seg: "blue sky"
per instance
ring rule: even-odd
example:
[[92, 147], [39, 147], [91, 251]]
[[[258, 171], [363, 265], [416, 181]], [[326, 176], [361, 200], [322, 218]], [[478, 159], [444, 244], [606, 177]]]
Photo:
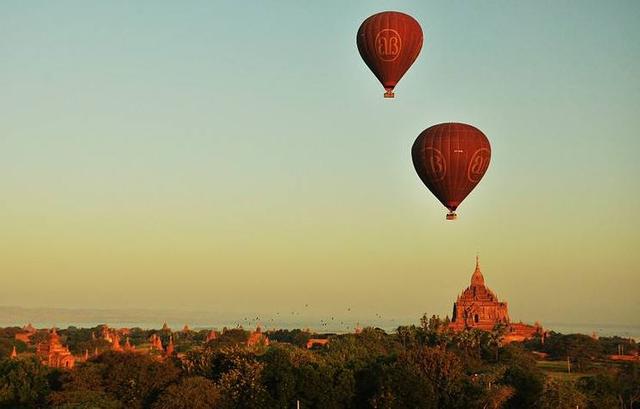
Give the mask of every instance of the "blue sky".
[[[637, 129], [640, 124], [640, 5], [636, 2], [400, 2], [193, 1], [185, 2], [4, 2], [0, 6], [0, 226], [0, 270], [5, 283], [0, 290], [3, 305], [41, 306], [212, 308], [221, 310], [293, 308], [308, 301], [327, 307], [357, 305], [364, 313], [380, 308], [392, 315], [412, 317], [424, 312], [446, 314], [471, 275], [476, 252], [480, 252], [487, 283], [510, 303], [512, 317], [528, 320], [604, 321], [614, 314], [618, 323], [638, 324], [640, 195]], [[417, 134], [432, 124], [449, 121], [469, 122], [484, 131], [493, 145], [492, 163], [483, 181], [459, 208], [459, 221], [444, 222], [445, 210], [420, 183], [411, 166], [410, 147]], [[388, 8], [410, 13], [421, 23], [426, 40], [419, 58], [397, 87], [395, 101], [383, 100], [382, 89], [358, 55], [354, 35], [365, 17]]]

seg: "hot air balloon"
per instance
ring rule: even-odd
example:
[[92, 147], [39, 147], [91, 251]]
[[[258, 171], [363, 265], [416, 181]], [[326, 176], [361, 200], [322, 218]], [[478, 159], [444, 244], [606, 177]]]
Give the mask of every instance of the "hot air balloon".
[[423, 42], [423, 32], [418, 22], [408, 14], [392, 11], [387, 11], [370, 16], [361, 25], [358, 31], [356, 40], [359, 52], [364, 61], [381, 83], [386, 91], [383, 97], [388, 98], [394, 98], [394, 88], [419, 55]]
[[449, 211], [446, 220], [455, 220], [457, 216], [455, 210], [481, 180], [489, 166], [491, 155], [491, 148], [487, 137], [478, 129], [470, 125], [459, 123], [443, 123], [428, 128], [419, 135], [412, 146], [412, 157], [414, 166], [419, 177], [426, 186]]

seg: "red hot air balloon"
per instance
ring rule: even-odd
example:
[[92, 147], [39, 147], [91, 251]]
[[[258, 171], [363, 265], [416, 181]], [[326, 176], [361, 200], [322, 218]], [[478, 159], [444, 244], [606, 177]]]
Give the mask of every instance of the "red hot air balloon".
[[388, 11], [372, 15], [363, 22], [358, 31], [356, 39], [359, 53], [367, 65], [382, 84], [386, 91], [383, 97], [390, 98], [394, 97], [393, 89], [419, 55], [423, 42], [423, 32], [418, 22], [408, 14], [392, 11]]
[[491, 148], [487, 137], [478, 129], [470, 125], [459, 123], [444, 123], [430, 127], [422, 132], [415, 141], [412, 148], [412, 157], [415, 169], [421, 180], [443, 205], [451, 211], [447, 214], [447, 220], [455, 220], [457, 216], [455, 210], [480, 181], [488, 168], [491, 157]]

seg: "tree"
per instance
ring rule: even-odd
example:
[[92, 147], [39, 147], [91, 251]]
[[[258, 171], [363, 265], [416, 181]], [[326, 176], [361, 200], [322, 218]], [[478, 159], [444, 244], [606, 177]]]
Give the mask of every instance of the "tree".
[[203, 377], [188, 377], [181, 380], [179, 383], [168, 386], [160, 395], [157, 401], [152, 405], [152, 409], [213, 409], [221, 407], [221, 398], [219, 390], [213, 382]]
[[502, 323], [496, 323], [494, 327], [491, 332], [487, 334], [486, 341], [483, 343], [482, 347], [485, 352], [483, 356], [488, 356], [488, 352], [493, 351], [495, 354], [495, 362], [498, 362], [499, 358], [500, 347], [502, 346], [502, 340], [507, 331], [506, 325]]
[[380, 356], [384, 356], [400, 352], [401, 348], [397, 337], [389, 337], [383, 330], [375, 328], [364, 328], [360, 334], [349, 334], [333, 337], [327, 347], [320, 352], [320, 355], [326, 358], [327, 362], [335, 365], [339, 365], [349, 362], [352, 368], [357, 369], [364, 366], [370, 361]]
[[106, 392], [115, 396], [129, 409], [142, 408], [153, 402], [164, 388], [178, 379], [180, 372], [171, 361], [159, 362], [148, 355], [135, 353], [121, 353], [108, 351], [95, 358], [92, 363], [99, 364], [102, 386]]
[[638, 343], [634, 339], [630, 338], [624, 338], [615, 336], [613, 337], [602, 337], [598, 338], [598, 342], [603, 349], [604, 353], [608, 355], [621, 354], [627, 354], [629, 355], [638, 353]]
[[628, 409], [633, 409], [640, 405], [635, 405], [640, 402], [640, 364], [636, 363], [628, 363], [621, 368], [617, 374], [616, 380], [619, 387], [618, 394], [618, 398], [622, 405], [628, 405]]
[[264, 355], [259, 358], [264, 365], [262, 377], [262, 381], [270, 397], [270, 406], [279, 408], [288, 406], [294, 400], [296, 387], [296, 381], [295, 370], [292, 357], [292, 349], [284, 346], [272, 346]]
[[440, 347], [424, 347], [406, 353], [400, 356], [400, 363], [412, 366], [431, 383], [435, 396], [435, 400], [438, 404], [437, 407], [455, 407], [460, 397], [460, 391], [462, 390], [464, 378], [464, 369], [461, 360], [454, 354]]
[[36, 358], [22, 358], [20, 359], [5, 359], [0, 362], [0, 406], [13, 408], [18, 407], [33, 407], [41, 405], [45, 402], [49, 389], [47, 378], [49, 371]]
[[474, 373], [464, 381], [464, 388], [462, 392], [462, 398], [459, 403], [461, 407], [468, 408], [496, 409], [503, 408], [508, 400], [515, 394], [515, 388], [509, 385], [500, 384], [506, 371], [506, 367], [500, 366], [489, 366], [485, 367], [483, 372], [478, 373]]
[[586, 407], [587, 401], [585, 396], [577, 387], [573, 381], [565, 381], [547, 377], [544, 383], [544, 389], [539, 401], [539, 409], [573, 409], [577, 407], [582, 408]]
[[120, 401], [109, 395], [103, 392], [90, 390], [69, 390], [71, 391], [53, 392], [49, 399], [49, 407], [52, 407], [56, 409], [92, 409], [96, 408], [105, 409], [123, 409], [124, 407]]
[[237, 345], [241, 344], [245, 344], [249, 336], [248, 332], [240, 328], [233, 329], [224, 330], [221, 335], [214, 341], [210, 343], [219, 347], [225, 347]]
[[512, 386], [516, 392], [508, 402], [507, 408], [524, 408], [533, 407], [540, 398], [544, 387], [544, 375], [538, 367], [535, 360], [528, 351], [523, 350], [521, 346], [510, 344], [504, 351], [502, 362], [506, 365], [506, 370], [503, 379], [503, 383]]
[[57, 408], [103, 408], [108, 409], [123, 408], [122, 403], [113, 395], [106, 392], [103, 383], [103, 373], [105, 369], [103, 365], [90, 362], [78, 365], [71, 371], [67, 371], [61, 372], [55, 382], [50, 382], [50, 384], [59, 384], [51, 394], [48, 399], [50, 406]]
[[261, 377], [264, 366], [248, 355], [246, 354], [229, 354], [227, 358], [228, 362], [224, 364], [225, 370], [221, 372], [217, 383], [219, 386], [224, 408], [235, 409], [254, 409], [267, 407], [265, 404], [268, 400], [268, 396], [265, 388], [261, 381]]
[[571, 334], [567, 335], [552, 333], [545, 341], [543, 350], [548, 353], [551, 359], [570, 359], [578, 370], [585, 370], [590, 368], [593, 361], [604, 357], [604, 350], [602, 345], [595, 339], [589, 336], [581, 334]]
[[435, 409], [437, 405], [436, 395], [431, 381], [421, 374], [417, 367], [401, 361], [386, 359], [378, 359], [356, 373], [356, 393], [354, 401], [354, 408], [374, 408], [397, 409], [408, 408]]
[[303, 407], [308, 408], [336, 409], [349, 407], [354, 395], [355, 383], [353, 372], [343, 363], [336, 362], [329, 364], [314, 362], [306, 362], [295, 368], [296, 380], [296, 392], [295, 397], [301, 401]]
[[640, 364], [636, 363], [628, 363], [616, 368], [608, 368], [598, 371], [595, 375], [581, 378], [579, 384], [581, 389], [587, 396], [590, 406], [595, 408], [604, 407], [619, 407], [622, 409], [634, 409], [639, 406], [640, 398]]
[[425, 312], [420, 320], [422, 330], [424, 333], [426, 345], [433, 346], [447, 346], [452, 341], [453, 335], [453, 331], [449, 328], [450, 322], [449, 318], [441, 319], [438, 315], [433, 315], [429, 318]]
[[617, 388], [614, 371], [607, 369], [599, 372], [591, 376], [586, 376], [579, 379], [578, 384], [579, 388], [584, 394], [588, 403], [587, 407], [596, 409], [599, 408], [612, 408], [621, 407], [617, 397]]
[[288, 330], [286, 329], [279, 329], [277, 330], [269, 331], [267, 334], [271, 341], [284, 342], [301, 347], [305, 347], [308, 339], [312, 338], [312, 334], [307, 331], [303, 331], [299, 329]]

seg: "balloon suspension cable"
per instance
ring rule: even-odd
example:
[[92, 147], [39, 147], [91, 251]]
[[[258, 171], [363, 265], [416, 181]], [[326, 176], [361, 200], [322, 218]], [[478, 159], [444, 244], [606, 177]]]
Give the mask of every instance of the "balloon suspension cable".
[[446, 216], [446, 220], [456, 220], [457, 218], [457, 214], [454, 212], [449, 212]]
[[385, 93], [384, 94], [384, 98], [394, 98], [395, 95], [392, 89], [387, 89]]

